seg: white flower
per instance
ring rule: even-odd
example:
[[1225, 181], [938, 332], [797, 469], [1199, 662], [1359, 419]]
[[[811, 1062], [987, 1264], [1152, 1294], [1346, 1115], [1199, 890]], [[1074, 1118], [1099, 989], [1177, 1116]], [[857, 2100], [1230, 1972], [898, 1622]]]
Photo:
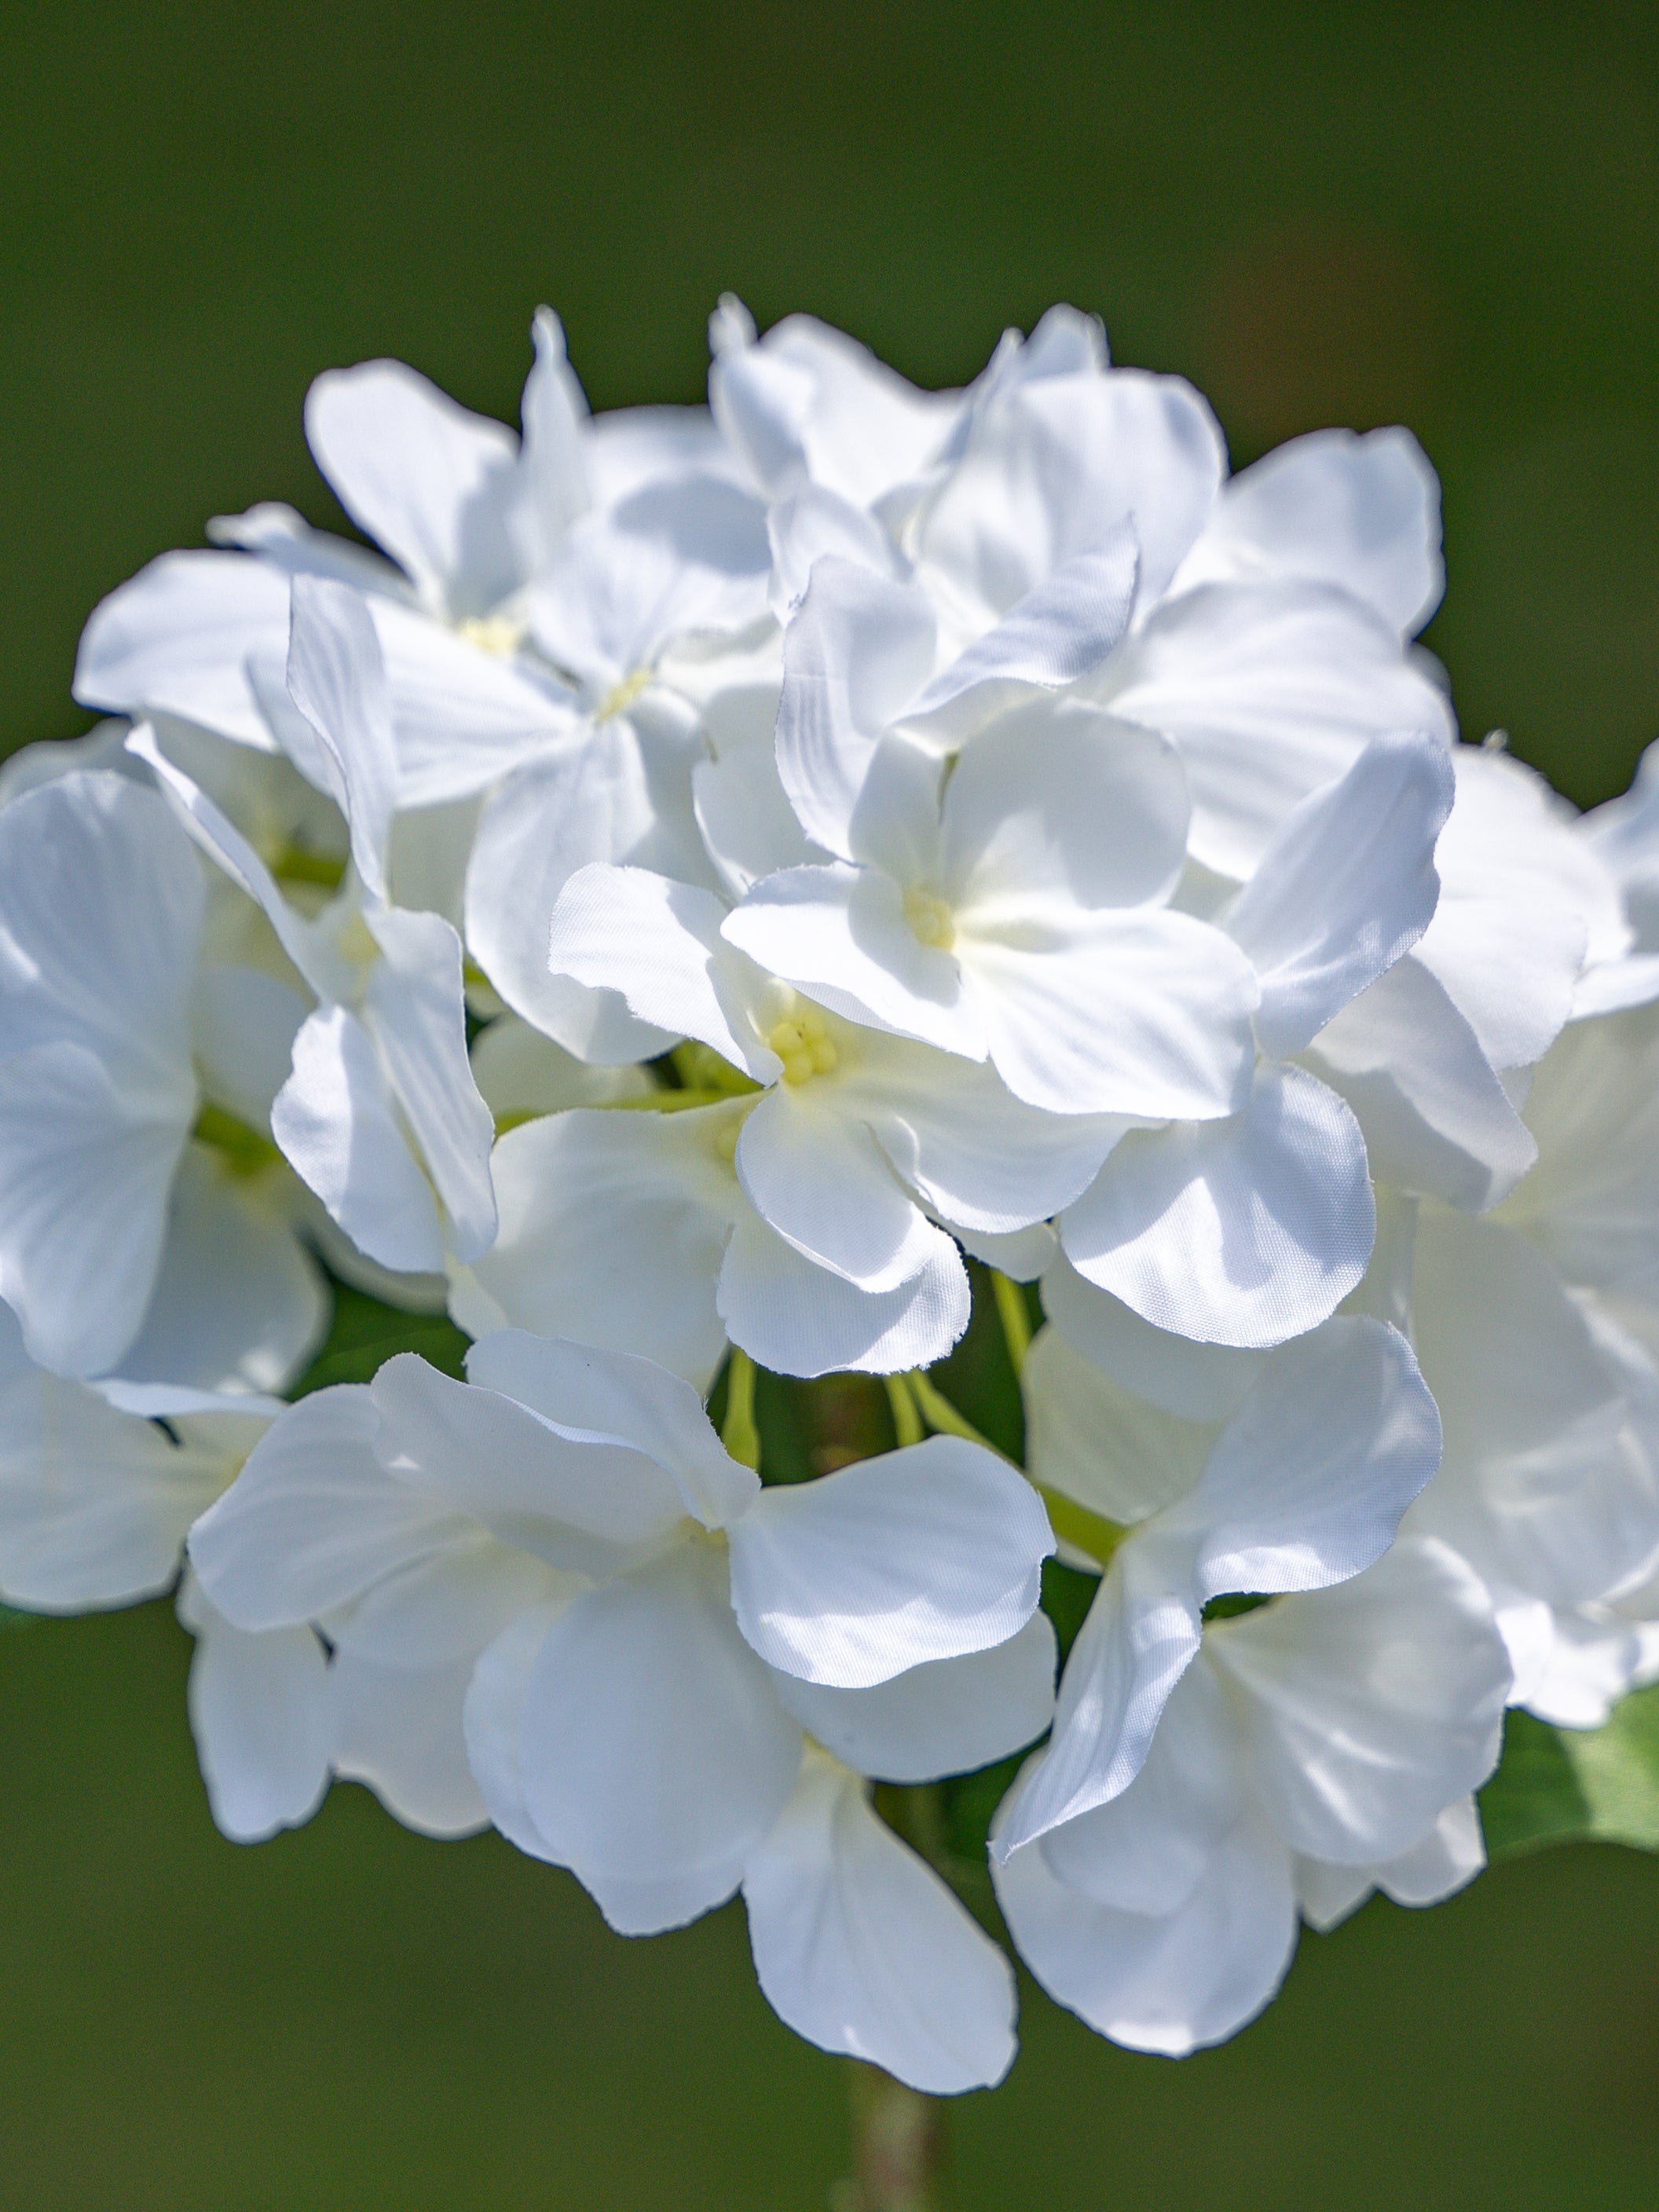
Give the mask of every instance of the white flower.
[[1247, 884], [1215, 917], [1255, 966], [1261, 987], [1254, 1027], [1262, 1058], [1242, 1113], [1132, 1135], [1113, 1153], [1093, 1187], [1060, 1217], [1060, 1239], [1073, 1268], [1158, 1328], [1208, 1342], [1249, 1347], [1281, 1341], [1322, 1322], [1361, 1279], [1371, 1249], [1375, 1224], [1364, 1137], [1344, 1099], [1302, 1067], [1271, 1064], [1306, 1053], [1315, 1067], [1327, 1032], [1431, 927], [1439, 887], [1434, 854], [1452, 803], [1453, 775], [1443, 747], [1428, 738], [1375, 738], [1345, 775], [1291, 810]]
[[[683, 505], [664, 515], [651, 506], [652, 488], [663, 479], [702, 483], [730, 471], [708, 417], [694, 410], [645, 410], [590, 423], [556, 319], [544, 308], [535, 318], [536, 362], [524, 392], [522, 441], [496, 422], [468, 413], [402, 363], [378, 361], [319, 377], [307, 398], [307, 430], [316, 459], [349, 514], [392, 556], [391, 562], [308, 527], [289, 508], [267, 504], [213, 525], [210, 535], [235, 551], [166, 554], [100, 605], [83, 635], [75, 681], [77, 698], [139, 717], [171, 713], [250, 746], [270, 749], [269, 705], [282, 702], [290, 577], [301, 574], [341, 579], [366, 594], [386, 663], [401, 804], [423, 805], [474, 793], [520, 763], [569, 743], [583, 726], [578, 670], [534, 651], [536, 623], [525, 588], [572, 556], [571, 531], [613, 528], [661, 569], [666, 542], [684, 535]], [[708, 494], [719, 511], [738, 495], [730, 481]], [[596, 508], [612, 518], [609, 526], [586, 520]]]
[[335, 799], [349, 826], [353, 868], [338, 896], [313, 920], [292, 905], [254, 847], [145, 728], [130, 740], [209, 855], [263, 908], [289, 957], [319, 1003], [294, 1036], [291, 1073], [272, 1105], [272, 1132], [283, 1152], [341, 1228], [368, 1257], [395, 1271], [441, 1272], [447, 1244], [465, 1259], [487, 1248], [496, 1225], [488, 1163], [494, 1122], [473, 1082], [467, 1058], [460, 939], [442, 916], [390, 903], [388, 867], [397, 782], [385, 673], [374, 631], [360, 598], [345, 585], [301, 576], [293, 583], [293, 635], [288, 670], [291, 707], [280, 725], [286, 748], [306, 778]]
[[[188, 1527], [230, 1484], [254, 1443], [283, 1409], [278, 1401], [250, 1393], [228, 1395], [155, 1383], [85, 1383], [53, 1376], [28, 1360], [14, 1316], [0, 1305], [0, 1598], [34, 1612], [63, 1613], [124, 1605], [167, 1590], [176, 1581]], [[234, 1839], [253, 1840], [310, 1815], [327, 1781], [331, 1727], [322, 1647], [308, 1628], [245, 1638], [216, 1616], [185, 1583], [180, 1613], [198, 1639], [189, 1685], [191, 1720], [216, 1821]]]
[[[1017, 1791], [1002, 1826], [997, 1850], [1004, 1856], [1126, 1790], [1146, 1760], [1166, 1702], [1200, 1648], [1202, 1607], [1221, 1594], [1316, 1590], [1359, 1574], [1387, 1550], [1404, 1511], [1432, 1474], [1440, 1456], [1440, 1425], [1408, 1346], [1397, 1331], [1370, 1319], [1341, 1318], [1270, 1352], [1253, 1355], [1228, 1377], [1234, 1389], [1208, 1419], [1186, 1419], [1133, 1396], [1079, 1355], [1054, 1328], [1038, 1334], [1023, 1368], [1030, 1474], [1050, 1497], [1057, 1531], [1086, 1557], [1109, 1565], [1066, 1665], [1051, 1744], [1042, 1764]], [[1194, 1376], [1207, 1377], [1214, 1355], [1193, 1347]]]
[[[757, 1944], [788, 2016], [842, 2048], [884, 2037], [875, 2055], [953, 2088], [1000, 2075], [1011, 2054], [1007, 1976], [941, 1897], [927, 1909], [950, 1926], [933, 1997], [948, 2008], [970, 1985], [983, 2018], [915, 2022], [918, 1993], [858, 1987], [854, 2024], [826, 2022], [848, 1981], [881, 1975], [884, 1953], [850, 1915], [835, 1958], [800, 1939], [801, 1889], [868, 1881], [879, 1915], [900, 1910], [919, 1870], [894, 1874], [891, 1851], [820, 1765], [802, 1778], [802, 1728], [846, 1761], [909, 1779], [981, 1764], [1040, 1731], [1048, 1714], [1054, 1649], [1046, 1624], [1033, 1623], [1039, 1565], [1053, 1545], [1041, 1504], [1018, 1475], [987, 1451], [944, 1437], [794, 1488], [767, 1490], [725, 1454], [690, 1388], [645, 1361], [505, 1332], [473, 1347], [468, 1386], [448, 1382], [409, 1354], [387, 1363], [373, 1385], [324, 1390], [289, 1410], [191, 1535], [191, 1560], [214, 1606], [249, 1632], [323, 1623], [341, 1663], [467, 1673], [466, 1747], [493, 1818], [522, 1847], [574, 1869], [617, 1926], [637, 1933], [679, 1923], [731, 1894], [754, 1866]], [[445, 1705], [429, 1693], [417, 1722], [428, 1734], [447, 1725]], [[904, 1998], [912, 2016], [880, 2025]]]
[[[243, 1389], [277, 1389], [301, 1364], [325, 1324], [321, 1282], [293, 1232], [293, 1203], [260, 1134], [301, 1005], [270, 976], [206, 958], [206, 897], [200, 864], [157, 798], [124, 775], [75, 771], [20, 795], [0, 812], [0, 1291], [16, 1312], [32, 1358], [57, 1371]], [[191, 1140], [197, 1129], [227, 1132], [231, 1154]]]
[[1309, 1048], [1306, 1063], [1347, 1100], [1363, 1127], [1376, 1180], [1478, 1213], [1501, 1200], [1533, 1164], [1536, 1149], [1510, 1094], [1523, 1099], [1525, 1072], [1541, 1058], [1567, 1018], [1585, 958], [1604, 959], [1623, 939], [1612, 882], [1575, 832], [1569, 811], [1534, 773], [1494, 750], [1454, 747], [1456, 801], [1434, 854], [1442, 890], [1433, 919], [1413, 949], [1333, 1020]]
[[1515, 1701], [1564, 1726], [1595, 1726], [1654, 1662], [1652, 1577], [1659, 1562], [1659, 1329], [1653, 1243], [1656, 1017], [1646, 1009], [1573, 1024], [1540, 1064], [1526, 1112], [1539, 1146], [1539, 1164], [1492, 1214], [1476, 1223], [1428, 1204], [1402, 1218], [1373, 1290], [1405, 1315], [1445, 1421], [1445, 1464], [1413, 1511], [1412, 1521], [1455, 1545], [1487, 1584], [1516, 1666]]
[[999, 1901], [1020, 1954], [1051, 1994], [1116, 2042], [1172, 2056], [1224, 2039], [1270, 2000], [1295, 1947], [1297, 1908], [1319, 1928], [1331, 1925], [1376, 1885], [1406, 1904], [1432, 1903], [1469, 1881], [1485, 1861], [1472, 1792], [1497, 1759], [1509, 1668], [1479, 1582], [1445, 1547], [1405, 1538], [1365, 1574], [1337, 1588], [1286, 1600], [1206, 1628], [1202, 1649], [1170, 1699], [1146, 1764], [1126, 1791], [994, 1866]]
[[679, 1111], [554, 1111], [506, 1133], [491, 1157], [501, 1224], [493, 1247], [469, 1267], [451, 1266], [450, 1311], [475, 1336], [507, 1325], [647, 1356], [707, 1389], [731, 1340], [773, 1372], [811, 1376], [846, 1369], [886, 1374], [942, 1358], [968, 1325], [970, 1294], [960, 1257], [946, 1237], [892, 1288], [875, 1291], [810, 1260], [765, 1221], [745, 1194], [734, 1164], [748, 1103], [738, 1098]]
[[1586, 814], [1575, 826], [1583, 846], [1612, 886], [1616, 902], [1615, 923], [1593, 933], [1585, 975], [1581, 978], [1573, 1011], [1581, 1016], [1616, 1011], [1649, 1003], [1659, 994], [1659, 747], [1650, 746], [1643, 754], [1629, 791]]
[[[1048, 1115], [1014, 1097], [990, 1067], [852, 1022], [760, 969], [722, 933], [728, 910], [714, 894], [637, 870], [590, 866], [568, 883], [552, 916], [552, 964], [586, 985], [615, 990], [636, 1018], [692, 1036], [719, 1057], [722, 1085], [752, 1094], [723, 1113], [738, 1186], [763, 1223], [805, 1261], [872, 1297], [884, 1298], [922, 1276], [955, 1286], [945, 1303], [965, 1320], [966, 1280], [951, 1242], [929, 1218], [1000, 1234], [1044, 1218], [1083, 1191], [1125, 1127], [1115, 1116]], [[848, 1363], [839, 1318], [850, 1302], [826, 1285], [823, 1324], [836, 1334], [792, 1344], [782, 1360], [775, 1333], [765, 1352], [738, 1336], [765, 1364], [802, 1373]], [[744, 1304], [743, 1291], [722, 1273], [721, 1310]], [[497, 1261], [477, 1277], [486, 1285], [504, 1279]], [[664, 1164], [678, 1140], [666, 1133], [658, 1140]], [[907, 1364], [942, 1357], [948, 1338]], [[550, 1237], [547, 1261], [558, 1268], [562, 1247]]]

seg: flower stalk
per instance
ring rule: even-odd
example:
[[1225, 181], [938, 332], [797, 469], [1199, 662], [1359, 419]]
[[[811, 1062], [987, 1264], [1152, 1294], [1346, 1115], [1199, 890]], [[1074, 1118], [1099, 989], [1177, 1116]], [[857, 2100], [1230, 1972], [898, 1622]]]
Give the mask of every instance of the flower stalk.
[[837, 2185], [831, 2200], [833, 2212], [940, 2212], [945, 2144], [942, 2101], [904, 2086], [878, 2068], [860, 2060], [848, 2061], [854, 2162], [853, 2178]]

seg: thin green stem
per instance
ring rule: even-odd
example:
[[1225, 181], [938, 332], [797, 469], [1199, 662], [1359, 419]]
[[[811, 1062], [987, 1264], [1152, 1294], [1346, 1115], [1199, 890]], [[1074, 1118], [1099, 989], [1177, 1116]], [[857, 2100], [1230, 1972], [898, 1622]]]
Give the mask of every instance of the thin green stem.
[[1007, 1457], [942, 1395], [921, 1370], [911, 1370], [903, 1377], [927, 1426], [936, 1431], [951, 1434]]
[[1011, 1363], [1017, 1380], [1020, 1376], [1032, 1333], [1023, 1287], [1001, 1272], [994, 1270], [991, 1276], [994, 1294]]
[[832, 2201], [836, 2212], [939, 2212], [944, 2160], [943, 2102], [909, 2087], [864, 2061], [848, 2062], [855, 2166], [854, 2179], [839, 2186]]
[[897, 1446], [905, 1448], [921, 1442], [925, 1435], [924, 1425], [906, 1376], [902, 1374], [889, 1374], [884, 1379], [893, 1419]]
[[727, 1399], [721, 1439], [729, 1455], [741, 1464], [758, 1472], [761, 1458], [761, 1443], [755, 1410], [755, 1366], [750, 1356], [734, 1346], [731, 1352], [727, 1372]]

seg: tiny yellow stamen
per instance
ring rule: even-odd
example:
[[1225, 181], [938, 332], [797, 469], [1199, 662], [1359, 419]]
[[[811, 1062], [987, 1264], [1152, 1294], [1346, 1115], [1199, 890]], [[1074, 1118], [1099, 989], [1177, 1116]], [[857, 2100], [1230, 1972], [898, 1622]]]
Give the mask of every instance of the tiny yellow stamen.
[[497, 615], [489, 617], [465, 618], [457, 626], [459, 635], [485, 653], [498, 657], [509, 657], [518, 652], [526, 636], [526, 625], [508, 617]]
[[598, 707], [596, 719], [602, 721], [623, 711], [635, 702], [653, 681], [653, 672], [647, 667], [635, 671], [621, 680], [605, 694]]
[[820, 1012], [807, 1007], [794, 1015], [777, 1021], [767, 1033], [766, 1042], [783, 1063], [784, 1079], [793, 1085], [806, 1082], [815, 1074], [829, 1073], [839, 1065], [839, 1053]]
[[949, 950], [954, 942], [954, 918], [948, 902], [930, 892], [914, 889], [905, 894], [904, 912], [913, 933], [920, 943], [935, 949]]

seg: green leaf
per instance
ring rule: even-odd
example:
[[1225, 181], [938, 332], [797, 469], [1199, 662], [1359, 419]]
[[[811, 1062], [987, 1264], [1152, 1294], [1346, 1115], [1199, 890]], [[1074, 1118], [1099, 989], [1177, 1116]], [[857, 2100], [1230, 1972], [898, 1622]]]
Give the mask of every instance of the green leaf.
[[1489, 1857], [1496, 1860], [1562, 1842], [1594, 1839], [1659, 1851], [1659, 1684], [1625, 1698], [1601, 1728], [1593, 1730], [1560, 1729], [1518, 1710], [1508, 1715], [1503, 1757], [1497, 1772], [1480, 1794], [1480, 1809]]
[[336, 1283], [334, 1315], [328, 1336], [310, 1366], [290, 1388], [288, 1395], [294, 1400], [333, 1384], [368, 1382], [387, 1359], [403, 1352], [415, 1352], [446, 1374], [459, 1378], [469, 1340], [447, 1316], [406, 1313], [345, 1284]]

